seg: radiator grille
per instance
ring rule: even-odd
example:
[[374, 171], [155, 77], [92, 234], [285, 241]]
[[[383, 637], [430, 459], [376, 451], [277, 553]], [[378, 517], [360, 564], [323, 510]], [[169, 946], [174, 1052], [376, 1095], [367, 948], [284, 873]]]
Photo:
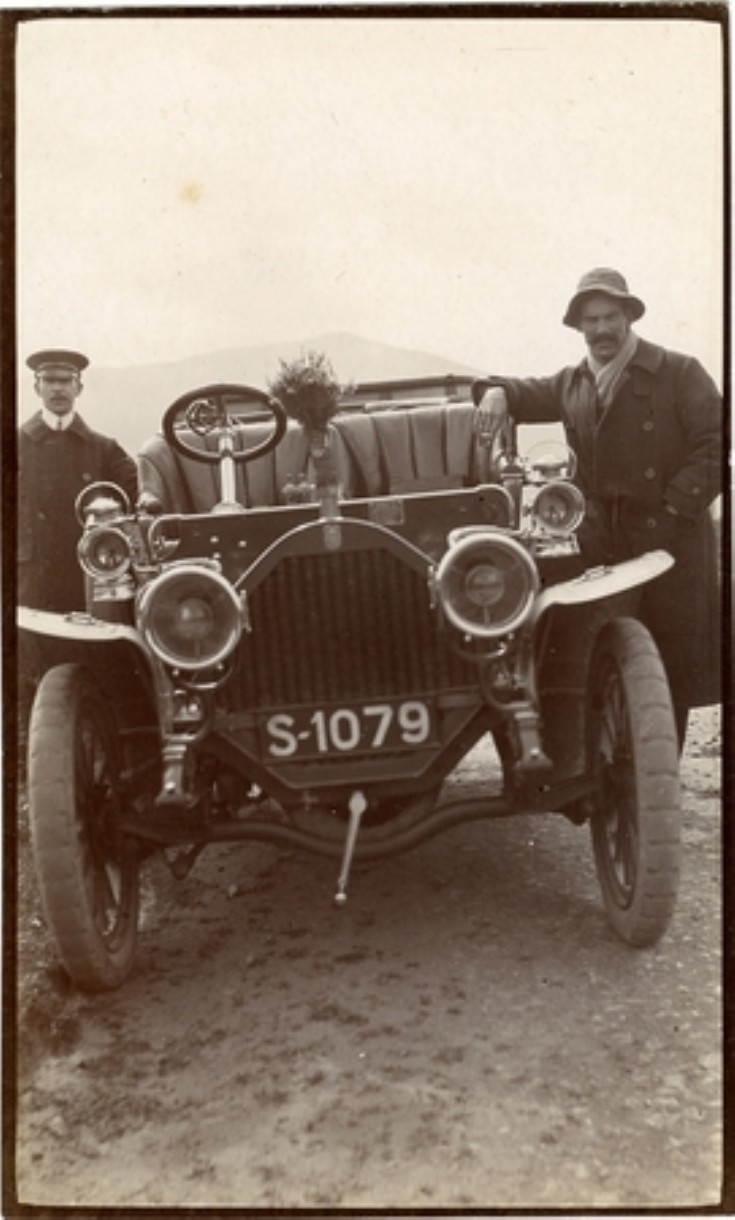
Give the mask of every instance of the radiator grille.
[[429, 605], [426, 578], [388, 551], [377, 550], [286, 556], [248, 599], [252, 631], [241, 640], [238, 673], [233, 683], [240, 707], [275, 707], [292, 704], [363, 700], [373, 697], [422, 693], [473, 686], [477, 682], [476, 669], [452, 652]]

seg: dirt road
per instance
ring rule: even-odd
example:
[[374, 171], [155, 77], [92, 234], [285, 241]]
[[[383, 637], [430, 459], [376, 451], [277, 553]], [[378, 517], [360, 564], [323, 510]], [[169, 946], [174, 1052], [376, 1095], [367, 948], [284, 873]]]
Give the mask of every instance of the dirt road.
[[266, 847], [226, 846], [206, 852], [187, 881], [174, 883], [159, 866], [147, 880], [144, 924], [136, 971], [120, 992], [89, 998], [70, 991], [54, 965], [37, 914], [21, 932], [20, 1086], [17, 1119], [18, 1194], [22, 1202], [90, 1207], [414, 1208], [697, 1207], [719, 1200], [721, 1156], [719, 733], [713, 711], [697, 714], [685, 760], [683, 876], [680, 901], [668, 934], [654, 950], [635, 951], [619, 943], [607, 926], [595, 878], [588, 832], [556, 817], [530, 817], [458, 828], [409, 855], [356, 872], [345, 909], [333, 908], [335, 865]]

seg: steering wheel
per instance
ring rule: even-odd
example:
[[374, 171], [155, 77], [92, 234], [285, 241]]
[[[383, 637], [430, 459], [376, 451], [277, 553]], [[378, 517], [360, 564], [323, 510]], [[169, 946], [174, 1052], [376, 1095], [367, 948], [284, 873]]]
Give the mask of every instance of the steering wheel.
[[[285, 433], [288, 421], [287, 413], [279, 400], [256, 388], [237, 384], [219, 383], [195, 389], [181, 396], [166, 409], [161, 423], [166, 441], [179, 453], [196, 461], [217, 465], [224, 452], [236, 463], [247, 463], [275, 448]], [[241, 404], [243, 400], [261, 402], [275, 419], [273, 432], [260, 443], [246, 450], [235, 451], [233, 447], [235, 400]], [[186, 425], [197, 435], [205, 436], [213, 432], [219, 440], [218, 451], [197, 448], [183, 441], [175, 428], [183, 412]]]

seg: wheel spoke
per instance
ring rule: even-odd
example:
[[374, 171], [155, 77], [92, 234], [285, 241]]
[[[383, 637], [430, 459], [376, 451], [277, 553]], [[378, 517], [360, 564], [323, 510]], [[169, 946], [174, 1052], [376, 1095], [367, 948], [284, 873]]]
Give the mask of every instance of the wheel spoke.
[[615, 816], [615, 828], [613, 850], [612, 856], [617, 877], [622, 889], [631, 890], [635, 883], [638, 856], [634, 814], [630, 805], [630, 801], [627, 799], [618, 805]]
[[114, 931], [117, 923], [119, 906], [120, 883], [119, 870], [117, 884], [114, 884], [111, 872], [112, 866], [108, 863], [101, 867], [98, 862], [94, 872], [94, 893], [95, 901], [94, 910], [95, 920], [103, 936], [108, 938]]
[[638, 863], [638, 849], [636, 827], [636, 796], [630, 721], [624, 687], [618, 669], [610, 669], [603, 682], [598, 734], [598, 755], [602, 772], [600, 817], [604, 820], [603, 840], [606, 852], [610, 877], [623, 904], [628, 901], [635, 887]]
[[627, 720], [622, 691], [616, 674], [610, 674], [604, 688], [600, 732], [600, 748], [606, 761], [611, 764], [615, 762], [620, 752], [620, 741], [625, 732], [625, 727]]
[[92, 727], [84, 721], [80, 725], [76, 743], [75, 762], [76, 781], [78, 789], [83, 793], [88, 791], [94, 780], [94, 733]]
[[124, 889], [123, 868], [110, 856], [111, 846], [104, 841], [107, 832], [106, 815], [111, 807], [114, 790], [113, 776], [108, 751], [98, 728], [90, 719], [83, 718], [78, 729], [76, 757], [76, 787], [80, 842], [93, 919], [103, 938], [109, 940], [113, 937], [120, 921]]

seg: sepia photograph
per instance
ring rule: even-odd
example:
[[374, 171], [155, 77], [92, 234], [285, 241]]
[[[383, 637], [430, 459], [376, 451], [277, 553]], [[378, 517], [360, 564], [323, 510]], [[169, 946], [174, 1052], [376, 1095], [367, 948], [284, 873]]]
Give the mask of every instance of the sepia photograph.
[[19, 8], [0, 14], [3, 65], [4, 441], [4, 1214], [337, 1213], [696, 1212], [734, 1206], [726, 1120], [723, 712], [730, 692], [725, 605], [728, 525], [728, 5], [633, 4]]

